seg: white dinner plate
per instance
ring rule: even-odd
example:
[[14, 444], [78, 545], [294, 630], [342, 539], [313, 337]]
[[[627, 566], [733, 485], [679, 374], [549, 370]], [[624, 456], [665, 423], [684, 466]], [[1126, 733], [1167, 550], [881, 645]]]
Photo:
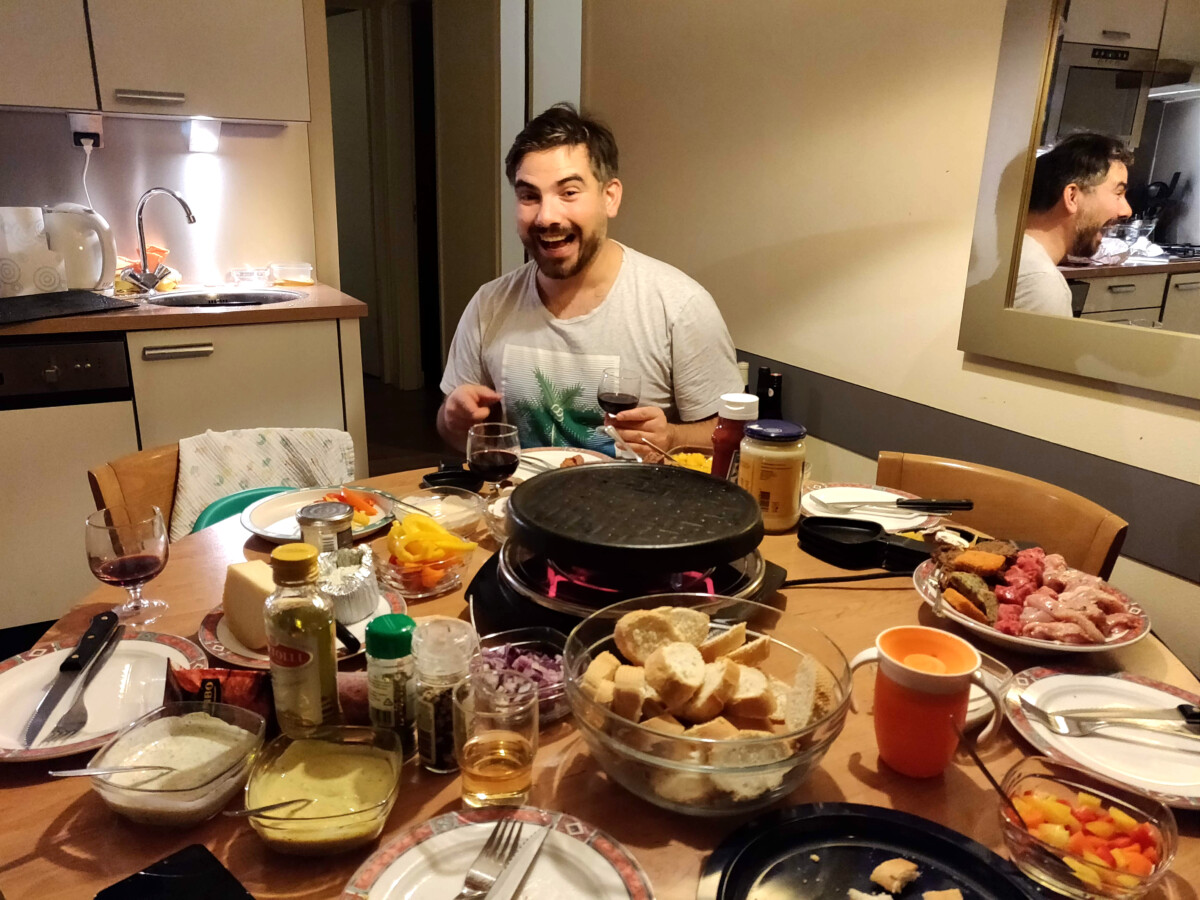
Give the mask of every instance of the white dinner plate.
[[[1145, 637], [1150, 631], [1149, 617], [1139, 605], [1131, 602], [1129, 611], [1139, 616], [1142, 620], [1141, 626], [1135, 630], [1126, 632], [1114, 639], [1098, 644], [1071, 644], [1058, 641], [1010, 635], [1000, 632], [990, 625], [979, 622], [958, 612], [945, 602], [940, 605], [941, 614], [986, 641], [1019, 652], [1045, 652], [1083, 654], [1105, 652], [1117, 647], [1129, 646]], [[913, 575], [914, 585], [925, 603], [937, 612], [940, 593], [936, 563], [931, 559], [919, 564]]]
[[[222, 606], [218, 606], [209, 612], [201, 623], [198, 635], [201, 646], [216, 658], [228, 663], [248, 668], [269, 670], [269, 657], [265, 654], [247, 647], [234, 635], [225, 619]], [[407, 613], [407, 605], [401, 597], [389, 591], [382, 591], [374, 613], [361, 620], [346, 627], [364, 645], [354, 657], [364, 652], [366, 628], [368, 623], [377, 616], [388, 613]], [[353, 657], [339, 643], [338, 648], [338, 661]]]
[[521, 840], [526, 840], [539, 826], [548, 825], [552, 827], [525, 880], [521, 896], [564, 900], [583, 896], [593, 900], [652, 900], [653, 892], [646, 874], [627, 850], [607, 834], [565, 813], [523, 807], [515, 809], [487, 809], [452, 812], [432, 819], [386, 842], [357, 871], [343, 890], [342, 900], [445, 900], [456, 895], [463, 886], [465, 874], [500, 817], [512, 814], [525, 823]]
[[39, 646], [0, 663], [0, 761], [20, 761], [63, 757], [99, 747], [122, 727], [163, 704], [167, 661], [179, 668], [204, 668], [208, 660], [202, 650], [189, 640], [172, 635], [127, 630], [120, 644], [86, 689], [85, 700], [88, 711], [87, 725], [68, 742], [47, 745], [45, 741], [54, 724], [66, 711], [74, 693], [69, 689], [49, 717], [38, 741], [29, 750], [22, 747], [22, 738], [27, 722], [64, 661], [77, 643], [76, 639]]
[[[285, 543], [300, 540], [300, 529], [294, 515], [303, 507], [313, 503], [321, 502], [326, 494], [342, 490], [344, 486], [329, 486], [307, 489], [289, 490], [263, 498], [253, 503], [242, 512], [240, 519], [241, 525], [249, 531], [273, 543]], [[349, 487], [356, 493], [370, 494], [379, 509], [365, 526], [353, 526], [352, 534], [355, 539], [373, 534], [393, 522], [393, 497], [385, 492], [363, 487]]]
[[889, 532], [908, 531], [932, 526], [943, 518], [922, 512], [859, 510], [837, 513], [823, 507], [819, 503], [860, 502], [890, 502], [899, 498], [916, 499], [915, 495], [888, 488], [846, 484], [842, 485], [829, 485], [803, 494], [801, 500], [802, 511], [808, 516], [816, 516], [850, 518], [878, 523]]
[[585, 463], [604, 462], [614, 462], [613, 458], [598, 451], [582, 448], [537, 447], [539, 448], [522, 448], [521, 453], [522, 461], [515, 474], [526, 479], [547, 470], [543, 467], [527, 462], [528, 458], [532, 457], [556, 469], [567, 459], [577, 455], [582, 457]]
[[[1200, 741], [1114, 725], [1084, 737], [1062, 736], [1029, 719], [1021, 708], [1021, 695], [1045, 712], [1084, 707], [1143, 707], [1172, 708], [1183, 702], [1200, 705], [1200, 697], [1170, 685], [1130, 673], [1119, 672], [1106, 675], [1084, 674], [1037, 666], [1015, 675], [1005, 699], [1007, 716], [1018, 732], [1041, 752], [1057, 760], [1082, 766], [1104, 777], [1148, 791], [1175, 808], [1200, 808]], [[1162, 743], [1162, 748], [1116, 740], [1122, 735]]]

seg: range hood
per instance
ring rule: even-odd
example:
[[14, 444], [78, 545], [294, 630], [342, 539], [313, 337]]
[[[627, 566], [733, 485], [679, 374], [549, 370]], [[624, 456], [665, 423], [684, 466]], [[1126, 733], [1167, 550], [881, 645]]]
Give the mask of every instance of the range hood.
[[1175, 102], [1200, 99], [1200, 66], [1193, 69], [1187, 81], [1152, 87], [1148, 94], [1148, 99], [1166, 102]]

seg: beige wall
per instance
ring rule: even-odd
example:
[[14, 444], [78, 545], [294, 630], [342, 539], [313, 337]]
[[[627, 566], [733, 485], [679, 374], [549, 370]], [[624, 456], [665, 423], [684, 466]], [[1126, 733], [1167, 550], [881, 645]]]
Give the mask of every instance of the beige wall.
[[[682, 268], [707, 287], [720, 305], [738, 347], [843, 380], [1121, 462], [1200, 484], [1200, 404], [981, 359], [966, 360], [956, 348], [1005, 3], [1001, 0], [908, 0], [904, 4], [784, 2], [745, 4], [605, 0], [584, 6], [583, 103], [611, 123], [620, 143], [625, 194], [613, 236]], [[1198, 630], [1186, 608], [1200, 601], [1196, 585], [1132, 569], [1124, 560], [1117, 573], [1155, 590], [1144, 600], [1177, 637]]]

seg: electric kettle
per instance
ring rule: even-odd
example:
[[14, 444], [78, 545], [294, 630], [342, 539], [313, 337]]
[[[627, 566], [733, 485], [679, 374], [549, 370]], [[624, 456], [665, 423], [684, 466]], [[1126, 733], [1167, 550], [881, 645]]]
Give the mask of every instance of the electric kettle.
[[117, 266], [115, 241], [108, 222], [92, 209], [76, 203], [62, 203], [51, 207], [43, 207], [45, 233], [50, 249], [63, 257], [68, 289], [100, 290], [112, 287]]

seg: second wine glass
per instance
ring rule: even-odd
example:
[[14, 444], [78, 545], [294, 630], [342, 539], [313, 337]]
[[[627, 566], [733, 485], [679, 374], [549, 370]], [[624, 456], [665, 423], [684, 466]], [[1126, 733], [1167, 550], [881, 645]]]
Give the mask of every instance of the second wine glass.
[[127, 507], [111, 507], [97, 511], [86, 518], [85, 545], [89, 566], [95, 577], [106, 584], [125, 587], [129, 595], [125, 603], [113, 608], [122, 623], [135, 626], [144, 626], [156, 620], [168, 608], [165, 601], [144, 599], [141, 594], [142, 585], [159, 574], [165, 566], [169, 555], [167, 529], [160, 510], [155, 505], [139, 509]]
[[469, 429], [466, 446], [468, 466], [472, 472], [491, 484], [494, 492], [497, 488], [497, 484], [515, 473], [520, 463], [520, 443], [517, 427], [507, 423], [487, 422], [474, 425]]
[[597, 394], [597, 400], [600, 406], [607, 414], [612, 415], [638, 407], [640, 400], [641, 380], [638, 374], [622, 374], [619, 369], [610, 368], [603, 371]]

